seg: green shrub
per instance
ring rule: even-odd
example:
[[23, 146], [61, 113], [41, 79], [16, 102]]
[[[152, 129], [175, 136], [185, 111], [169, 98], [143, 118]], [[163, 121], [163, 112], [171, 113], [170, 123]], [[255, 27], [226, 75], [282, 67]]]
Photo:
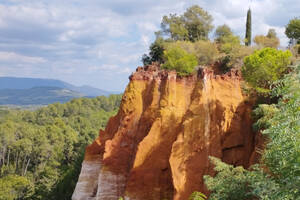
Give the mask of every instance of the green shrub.
[[171, 49], [172, 48], [180, 48], [186, 51], [187, 53], [195, 55], [197, 59], [199, 65], [207, 65], [212, 64], [218, 59], [219, 55], [218, 49], [216, 44], [209, 41], [200, 40], [198, 41], [193, 43], [188, 41], [178, 41], [170, 43], [166, 43], [165, 45], [167, 50]]
[[203, 200], [207, 199], [206, 195], [202, 194], [204, 193], [199, 192], [195, 191], [197, 192], [193, 192], [189, 198], [189, 200]]
[[194, 70], [195, 66], [199, 65], [198, 64], [196, 56], [192, 54], [187, 53], [186, 51], [178, 47], [174, 47], [166, 51], [164, 51], [164, 55], [165, 63], [162, 65], [162, 69], [175, 70], [177, 71], [178, 75], [183, 76], [191, 74]]
[[236, 168], [231, 165], [224, 163], [219, 159], [214, 157], [210, 157], [211, 162], [215, 165], [215, 170], [218, 174], [214, 177], [208, 176], [204, 176], [205, 183], [207, 187], [212, 193], [209, 199], [212, 200], [245, 200], [248, 198], [252, 197], [252, 195], [247, 194], [248, 181], [247, 180], [247, 171], [242, 167], [238, 167]]
[[33, 193], [34, 191], [33, 185], [26, 177], [15, 175], [9, 175], [2, 178], [0, 178], [0, 200], [7, 200], [22, 199], [30, 197]]
[[244, 58], [244, 65], [242, 68], [242, 73], [244, 78], [258, 93], [265, 94], [269, 93], [271, 84], [277, 80], [283, 77], [283, 76], [287, 71], [288, 67], [287, 67], [290, 63], [290, 58], [292, 55], [290, 51], [286, 51], [278, 50], [271, 48], [265, 48], [260, 50], [256, 51], [251, 55]]

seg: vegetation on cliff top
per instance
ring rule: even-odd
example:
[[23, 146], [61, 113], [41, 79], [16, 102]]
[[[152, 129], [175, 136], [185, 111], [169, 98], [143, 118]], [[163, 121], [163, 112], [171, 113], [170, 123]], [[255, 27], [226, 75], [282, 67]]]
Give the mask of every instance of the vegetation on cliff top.
[[50, 199], [70, 200], [79, 174], [84, 151], [85, 147], [93, 141], [97, 136], [99, 128], [104, 128], [108, 119], [117, 112], [122, 95], [112, 95], [108, 97], [103, 96], [92, 99], [84, 98], [76, 99], [64, 104], [56, 103], [39, 109], [35, 111], [5, 110], [0, 113], [0, 200], [27, 199]]
[[[242, 45], [242, 41], [238, 36], [234, 35], [230, 27], [225, 24], [216, 28], [214, 41], [211, 41], [208, 36], [212, 31], [214, 27], [212, 23], [213, 19], [211, 15], [200, 7], [196, 5], [189, 8], [182, 15], [172, 14], [163, 17], [161, 24], [161, 30], [155, 33], [156, 35], [156, 40], [151, 45], [149, 49], [150, 50], [149, 55], [144, 54], [142, 58], [144, 65], [148, 65], [154, 62], [158, 62], [162, 64], [169, 62], [168, 55], [174, 53], [174, 47], [184, 49], [180, 52], [185, 55], [178, 56], [178, 60], [185, 56], [187, 52], [191, 56], [195, 56], [198, 62], [193, 62], [193, 69], [198, 65], [212, 65], [217, 62], [221, 63], [221, 71], [226, 71], [233, 67], [240, 67], [244, 56], [251, 54], [253, 52], [253, 48]], [[190, 63], [187, 65], [179, 60], [180, 66], [170, 68], [163, 65], [163, 68], [170, 69], [174, 69], [182, 75], [187, 75], [193, 72]], [[188, 68], [189, 73], [183, 72], [184, 68]]]
[[[187, 75], [193, 72], [192, 68], [194, 69], [197, 65], [210, 66], [218, 62], [219, 71], [225, 72], [232, 68], [241, 68], [243, 65], [243, 58], [250, 55], [255, 51], [267, 47], [278, 49], [280, 42], [274, 29], [269, 29], [267, 35], [258, 35], [254, 37], [255, 46], [251, 46], [251, 10], [249, 9], [247, 14], [246, 29], [246, 39], [242, 41], [240, 37], [235, 35], [229, 26], [225, 24], [217, 27], [214, 35], [214, 39], [210, 40], [208, 36], [213, 30], [213, 19], [211, 15], [200, 7], [196, 5], [187, 9], [182, 15], [172, 14], [163, 17], [161, 24], [161, 30], [156, 32], [156, 39], [151, 45], [149, 49], [149, 54], [144, 54], [142, 58], [144, 65], [148, 65], [155, 61], [162, 64], [162, 68], [169, 69], [174, 69], [179, 72], [180, 75]], [[286, 35], [290, 38], [291, 44], [295, 44], [299, 43], [299, 19], [295, 18], [289, 22], [286, 28]], [[183, 56], [184, 58], [188, 54], [190, 57], [195, 56], [198, 62], [192, 62], [193, 66], [191, 68], [191, 62], [181, 62]], [[177, 63], [170, 66], [170, 54], [174, 54], [174, 48], [176, 48], [177, 54], [178, 56], [171, 60]], [[300, 52], [300, 48], [296, 44], [295, 47], [291, 49], [296, 57]], [[245, 45], [241, 44], [245, 41]], [[178, 50], [180, 48], [185, 51]], [[163, 64], [168, 63], [167, 66]]]

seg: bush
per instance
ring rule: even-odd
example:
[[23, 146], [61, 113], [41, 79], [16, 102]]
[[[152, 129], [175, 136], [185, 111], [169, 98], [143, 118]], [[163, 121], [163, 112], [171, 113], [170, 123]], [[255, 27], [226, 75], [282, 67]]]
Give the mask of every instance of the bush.
[[194, 43], [186, 41], [179, 41], [171, 43], [166, 43], [166, 48], [167, 50], [173, 48], [180, 48], [186, 51], [187, 53], [195, 55], [197, 59], [199, 65], [207, 65], [212, 64], [218, 59], [219, 55], [218, 49], [216, 44], [209, 41], [200, 40]]
[[224, 163], [219, 159], [214, 157], [210, 157], [211, 162], [215, 165], [215, 170], [217, 173], [216, 177], [204, 176], [205, 183], [207, 187], [212, 193], [209, 199], [214, 200], [243, 200], [252, 197], [252, 195], [247, 194], [248, 181], [247, 180], [247, 171], [243, 167], [239, 167], [235, 168], [231, 165]]
[[219, 55], [219, 53], [216, 44], [209, 41], [205, 41], [201, 40], [194, 43], [194, 53], [196, 56], [198, 60], [199, 64], [204, 65], [212, 64], [218, 59]]
[[[230, 32], [224, 33], [220, 36], [220, 29], [218, 34], [216, 31], [217, 38], [216, 39], [220, 53], [222, 55], [220, 60], [221, 62], [221, 71], [226, 72], [230, 70], [232, 68], [239, 68], [242, 66], [243, 60], [244, 57], [250, 55], [253, 51], [252, 47], [247, 46], [243, 46], [241, 45], [241, 41], [239, 37], [234, 35]], [[224, 29], [224, 26], [220, 28]]]
[[278, 38], [269, 38], [263, 35], [257, 35], [256, 37], [255, 35], [254, 41], [260, 48], [263, 47], [268, 47], [275, 48], [277, 49], [279, 45], [279, 43], [280, 43]]
[[195, 66], [199, 65], [198, 64], [196, 56], [192, 54], [187, 53], [186, 51], [178, 47], [174, 47], [166, 51], [164, 51], [164, 56], [165, 62], [162, 66], [162, 69], [166, 69], [171, 70], [175, 69], [177, 71], [178, 75], [183, 76], [191, 74], [194, 70]]
[[151, 62], [156, 62], [161, 63], [163, 62], [163, 58], [164, 44], [164, 40], [162, 38], [158, 38], [150, 45], [149, 50], [149, 55], [145, 54], [142, 57], [142, 61], [144, 65], [149, 65], [153, 63]]
[[193, 192], [189, 198], [189, 200], [203, 200], [207, 199], [206, 195], [202, 194], [204, 193], [199, 192], [195, 191], [197, 192]]
[[245, 57], [244, 61], [244, 65], [242, 68], [242, 73], [244, 78], [258, 93], [265, 94], [269, 93], [271, 84], [277, 80], [283, 77], [283, 76], [287, 71], [288, 67], [287, 67], [290, 63], [290, 58], [292, 55], [290, 51], [286, 51], [278, 50], [271, 48], [264, 48], [264, 49], [256, 51], [250, 56]]

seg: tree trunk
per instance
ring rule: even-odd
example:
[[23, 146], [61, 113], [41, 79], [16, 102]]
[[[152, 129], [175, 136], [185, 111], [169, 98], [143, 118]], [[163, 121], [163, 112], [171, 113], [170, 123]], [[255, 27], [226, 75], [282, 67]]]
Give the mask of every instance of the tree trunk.
[[30, 157], [26, 165], [25, 170], [23, 175], [25, 176], [27, 172], [28, 167], [30, 162]]
[[8, 151], [7, 166], [9, 166], [10, 158], [10, 148]]

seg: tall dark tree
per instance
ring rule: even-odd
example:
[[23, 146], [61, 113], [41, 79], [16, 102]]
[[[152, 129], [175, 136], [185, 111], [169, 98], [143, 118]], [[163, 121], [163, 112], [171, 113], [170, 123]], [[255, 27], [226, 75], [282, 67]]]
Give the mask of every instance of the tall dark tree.
[[164, 42], [163, 38], [159, 37], [154, 41], [156, 42], [152, 43], [149, 49], [149, 55], [145, 54], [142, 57], [142, 61], [144, 65], [149, 65], [153, 62], [157, 62], [162, 63], [163, 61], [163, 54], [164, 48], [163, 44]]
[[245, 43], [246, 46], [250, 46], [251, 44], [251, 37], [252, 39], [251, 32], [252, 32], [251, 27], [252, 24], [251, 19], [251, 10], [249, 7], [247, 14], [246, 28]]

